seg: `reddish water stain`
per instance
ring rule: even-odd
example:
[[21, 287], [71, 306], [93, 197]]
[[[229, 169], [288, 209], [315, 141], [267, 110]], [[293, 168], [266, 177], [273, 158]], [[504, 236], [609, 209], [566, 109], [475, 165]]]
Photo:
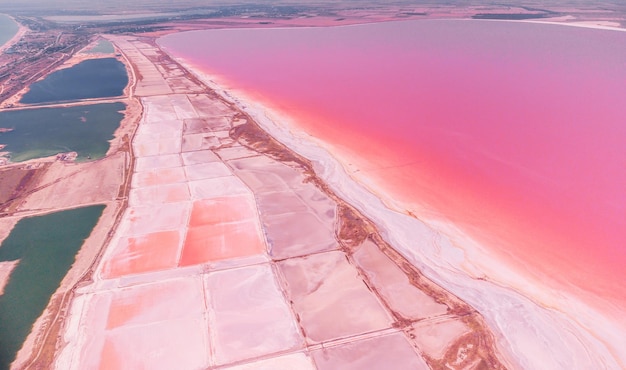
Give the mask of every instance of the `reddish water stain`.
[[380, 182], [408, 207], [418, 203], [424, 213], [446, 217], [516, 266], [529, 266], [555, 279], [618, 302], [626, 301], [626, 156], [626, 104], [626, 33], [539, 24], [463, 21], [419, 21], [330, 28], [198, 31], [167, 36], [159, 41], [168, 50], [216, 77], [230, 88], [239, 89], [293, 118], [306, 130], [348, 152], [362, 172]]
[[119, 242], [113, 255], [105, 262], [103, 270], [103, 277], [108, 278], [153, 271], [176, 267], [180, 241], [180, 235], [179, 231], [163, 231], [134, 237], [122, 238]]
[[194, 202], [189, 223], [191, 227], [210, 225], [221, 223], [234, 222], [245, 220], [250, 220], [256, 218], [256, 210], [254, 206], [254, 200], [247, 196], [234, 196], [232, 197], [219, 197], [211, 199], [198, 200]]
[[262, 254], [265, 250], [265, 246], [262, 239], [257, 225], [254, 220], [246, 220], [241, 222], [229, 223], [219, 223], [215, 224], [190, 227], [187, 233], [179, 265], [186, 266], [235, 258], [239, 258]]

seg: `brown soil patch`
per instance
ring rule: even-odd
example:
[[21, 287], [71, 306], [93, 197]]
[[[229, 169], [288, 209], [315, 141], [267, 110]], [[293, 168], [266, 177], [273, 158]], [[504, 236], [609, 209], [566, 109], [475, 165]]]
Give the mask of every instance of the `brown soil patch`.
[[4, 204], [15, 197], [15, 194], [25, 187], [34, 174], [35, 170], [25, 169], [11, 169], [0, 171], [0, 204]]
[[7, 216], [20, 206], [22, 197], [30, 193], [32, 189], [36, 187], [38, 183], [44, 175], [48, 167], [48, 164], [41, 164], [43, 165], [35, 166], [10, 167], [0, 170], [0, 217]]

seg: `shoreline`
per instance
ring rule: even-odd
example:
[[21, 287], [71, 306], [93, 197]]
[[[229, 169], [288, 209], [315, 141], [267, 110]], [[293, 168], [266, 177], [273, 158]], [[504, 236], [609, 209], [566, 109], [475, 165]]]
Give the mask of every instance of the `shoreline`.
[[[473, 277], [458, 259], [469, 253], [475, 256], [481, 251], [459, 248], [441, 232], [443, 224], [438, 226], [439, 231], [416, 219], [390, 210], [383, 202], [380, 195], [367, 189], [360, 183], [355, 184], [353, 179], [339, 160], [310, 140], [289, 118], [268, 114], [268, 109], [237, 92], [232, 92], [219, 86], [213, 78], [180, 58], [172, 57], [221, 95], [249, 114], [269, 133], [292, 150], [312, 161], [323, 179], [344, 199], [370, 218], [380, 227], [388, 242], [430, 278], [456, 294], [476, 308], [484, 315], [492, 329], [499, 334], [499, 345], [503, 345], [505, 352], [523, 367], [550, 363], [550, 353], [540, 356], [517, 358], [516, 352], [533, 353], [534, 344], [524, 340], [533, 336], [536, 329], [549, 343], [570, 342], [565, 348], [579, 348], [583, 354], [587, 348], [593, 348], [596, 356], [589, 364], [603, 363], [609, 366], [617, 366], [616, 361], [624, 362], [624, 355], [616, 348], [611, 349], [611, 343], [618, 343], [620, 331], [615, 331], [609, 321], [599, 324], [597, 315], [584, 304], [562, 296], [560, 302], [547, 302], [542, 305], [530, 300], [536, 300], [536, 295], [519, 293], [524, 289], [516, 290], [509, 282], [499, 283], [484, 277]], [[418, 251], [411, 247], [411, 239], [428, 239], [427, 245]], [[574, 307], [575, 315], [568, 315], [565, 310], [557, 311], [554, 307]], [[516, 302], [517, 308], [501, 307], [503, 302]], [[586, 360], [582, 354], [573, 364], [584, 364]], [[484, 291], [494, 292], [492, 299], [485, 299]], [[561, 338], [558, 331], [569, 332], [569, 338]], [[572, 361], [572, 356], [552, 361]], [[453, 225], [448, 225], [447, 234], [454, 230]], [[552, 298], [551, 292], [544, 292], [543, 296]], [[503, 333], [513, 333], [513, 338], [507, 338]], [[468, 240], [463, 234], [454, 239]], [[524, 319], [528, 313], [532, 313], [533, 319]], [[500, 271], [500, 275], [508, 275], [510, 271]], [[596, 332], [606, 343], [596, 339]], [[510, 318], [522, 319], [518, 323]], [[579, 340], [586, 344], [580, 346]]]
[[0, 54], [3, 53], [12, 46], [19, 41], [26, 35], [29, 30], [29, 29], [18, 22], [12, 17], [8, 15], [5, 15], [8, 17], [12, 19], [18, 26], [18, 30], [15, 35], [4, 44], [0, 46]]

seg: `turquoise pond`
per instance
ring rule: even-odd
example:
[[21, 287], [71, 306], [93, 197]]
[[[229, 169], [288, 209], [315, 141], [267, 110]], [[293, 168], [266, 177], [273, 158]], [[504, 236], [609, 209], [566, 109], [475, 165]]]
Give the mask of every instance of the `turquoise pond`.
[[8, 369], [39, 316], [41, 316], [51, 297], [74, 262], [77, 253], [97, 223], [105, 207], [103, 204], [53, 213], [47, 215], [25, 218], [19, 221], [9, 235], [0, 246], [0, 261], [18, 261], [0, 298], [0, 370]]
[[102, 39], [98, 41], [98, 42], [95, 46], [90, 49], [86, 50], [85, 53], [90, 54], [95, 54], [99, 53], [104, 54], [111, 54], [115, 52], [115, 50], [112, 43], [106, 40]]
[[124, 89], [128, 83], [128, 75], [124, 64], [115, 58], [88, 59], [68, 68], [59, 70], [52, 73], [42, 80], [32, 84], [29, 91], [22, 98], [19, 103], [28, 104], [56, 103], [86, 99], [105, 98], [122, 96]]
[[0, 112], [0, 128], [11, 131], [0, 132], [0, 145], [6, 146], [0, 151], [7, 152], [12, 162], [19, 162], [37, 158], [41, 158], [65, 152], [78, 152], [78, 161], [104, 157], [110, 146], [109, 142], [113, 137], [115, 131], [119, 126], [124, 116], [123, 112], [126, 107], [124, 103], [102, 103], [89, 105], [55, 108], [44, 108], [12, 110]]

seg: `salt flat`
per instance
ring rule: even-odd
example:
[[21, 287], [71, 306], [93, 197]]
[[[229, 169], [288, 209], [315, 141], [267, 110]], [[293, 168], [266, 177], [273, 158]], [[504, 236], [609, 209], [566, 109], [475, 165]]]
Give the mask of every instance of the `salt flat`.
[[[424, 278], [418, 285], [415, 281], [416, 270], [389, 249], [372, 224], [349, 207], [312, 174], [311, 165], [261, 133], [248, 116], [213, 93], [171, 61], [166, 68], [158, 68], [167, 58], [159, 48], [134, 37], [109, 36], [143, 77], [133, 93], [144, 105], [144, 114], [132, 144], [136, 162], [127, 209], [101, 259], [91, 284], [78, 288], [65, 326], [63, 347], [55, 365], [59, 369], [148, 367], [152, 369], [182, 368], [287, 369], [379, 368], [425, 368], [455, 363], [457, 368], [503, 367], [491, 335], [480, 315], [449, 293]], [[465, 330], [447, 330], [448, 336], [436, 343], [436, 353], [413, 338], [414, 324], [437, 331], [442, 320], [457, 323], [460, 328], [473, 328], [471, 339]], [[466, 357], [467, 348], [478, 348]]]

